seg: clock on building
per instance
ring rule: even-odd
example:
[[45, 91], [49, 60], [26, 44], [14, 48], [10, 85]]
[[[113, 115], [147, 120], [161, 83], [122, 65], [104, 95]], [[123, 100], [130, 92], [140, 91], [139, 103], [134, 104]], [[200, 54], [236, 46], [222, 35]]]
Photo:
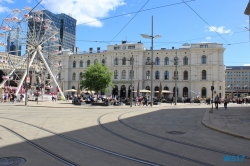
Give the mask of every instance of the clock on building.
[[126, 46], [121, 47], [123, 48], [124, 51], [126, 48]]

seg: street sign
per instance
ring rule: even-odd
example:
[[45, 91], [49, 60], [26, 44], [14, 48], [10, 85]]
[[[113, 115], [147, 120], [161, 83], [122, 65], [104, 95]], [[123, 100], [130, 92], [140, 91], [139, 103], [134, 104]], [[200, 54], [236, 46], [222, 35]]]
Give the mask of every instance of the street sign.
[[30, 77], [28, 75], [26, 78], [26, 83], [30, 83]]

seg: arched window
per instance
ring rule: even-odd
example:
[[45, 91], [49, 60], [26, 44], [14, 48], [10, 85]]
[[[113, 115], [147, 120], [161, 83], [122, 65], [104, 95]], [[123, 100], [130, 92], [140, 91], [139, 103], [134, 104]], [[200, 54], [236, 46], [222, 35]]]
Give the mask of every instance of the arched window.
[[72, 80], [75, 80], [76, 78], [76, 73], [73, 73], [72, 78]]
[[167, 80], [169, 79], [169, 73], [170, 72], [166, 71], [164, 73], [164, 79]]
[[203, 55], [202, 58], [202, 64], [206, 64], [207, 63], [207, 59], [205, 55]]
[[72, 86], [72, 89], [75, 89], [75, 86]]
[[156, 57], [155, 61], [155, 65], [160, 65], [160, 58], [158, 57]]
[[188, 80], [188, 71], [184, 71], [183, 76], [183, 80]]
[[147, 85], [145, 89], [150, 91], [150, 87], [148, 86]]
[[206, 93], [206, 88], [204, 86], [201, 90], [202, 94], [201, 92], [201, 97], [204, 98], [206, 98], [207, 94]]
[[147, 71], [146, 74], [146, 79], [149, 80], [150, 78], [150, 71]]
[[114, 63], [114, 65], [118, 65], [118, 58], [115, 58]]
[[131, 57], [130, 60], [130, 65], [132, 65], [134, 60], [135, 59]]
[[116, 69], [114, 72], [114, 79], [118, 79], [118, 71]]
[[96, 58], [94, 61], [94, 64], [98, 63], [98, 60]]
[[156, 80], [160, 79], [160, 73], [161, 72], [157, 71], [155, 73], [155, 79], [158, 79]]
[[80, 63], [80, 67], [83, 67], [83, 61], [81, 59]]
[[189, 88], [185, 87], [183, 89], [183, 97], [188, 97], [188, 89]]
[[164, 61], [164, 65], [169, 65], [169, 58], [167, 57], [165, 57]]
[[126, 58], [124, 56], [122, 60], [122, 65], [126, 65]]
[[80, 72], [79, 76], [79, 80], [83, 79], [82, 78], [82, 72]]
[[159, 91], [159, 87], [157, 85], [154, 89], [155, 91]]
[[150, 57], [147, 57], [146, 62], [147, 65], [150, 65], [151, 61]]
[[206, 70], [202, 70], [202, 80], [206, 80]]
[[73, 61], [73, 68], [76, 68], [76, 61]]
[[87, 67], [91, 66], [90, 65], [90, 60], [87, 60]]
[[188, 57], [186, 55], [183, 59], [183, 65], [188, 65]]
[[106, 63], [105, 59], [102, 59], [102, 64], [105, 65]]
[[126, 79], [126, 71], [124, 69], [122, 72], [122, 79]]
[[134, 70], [132, 73], [132, 70], [130, 70], [129, 77], [130, 80], [132, 75], [134, 79]]
[[174, 81], [176, 77], [178, 81], [178, 70], [176, 75], [176, 71], [174, 71]]
[[166, 86], [165, 85], [164, 90], [168, 90], [170, 89]]

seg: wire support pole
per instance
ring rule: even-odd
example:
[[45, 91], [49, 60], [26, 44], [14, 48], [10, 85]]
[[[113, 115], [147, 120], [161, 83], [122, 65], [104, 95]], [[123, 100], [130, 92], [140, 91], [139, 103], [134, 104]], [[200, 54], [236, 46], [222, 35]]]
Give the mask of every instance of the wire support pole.
[[153, 37], [154, 39], [153, 34], [153, 15], [152, 17], [152, 27], [151, 42], [151, 95], [150, 100], [151, 98], [150, 102], [151, 100], [150, 104], [151, 108], [153, 105], [153, 92], [152, 94], [153, 88]]
[[177, 66], [178, 62], [177, 55], [177, 48], [176, 50], [175, 63], [175, 74], [174, 79], [175, 77], [175, 105], [177, 105], [177, 78], [178, 80], [177, 71]]
[[130, 93], [130, 107], [132, 107], [133, 97], [132, 93], [133, 95], [133, 88], [134, 90], [133, 85], [133, 76], [134, 78], [133, 65], [134, 64], [133, 53], [132, 55], [131, 61], [132, 65], [131, 76], [131, 80]]

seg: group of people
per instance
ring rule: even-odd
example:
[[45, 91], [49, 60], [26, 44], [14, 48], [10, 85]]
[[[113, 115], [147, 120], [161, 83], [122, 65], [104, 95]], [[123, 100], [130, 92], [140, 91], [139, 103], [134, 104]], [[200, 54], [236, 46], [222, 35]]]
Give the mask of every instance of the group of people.
[[23, 102], [24, 95], [22, 94], [20, 94], [20, 98], [18, 99], [16, 95], [14, 93], [8, 92], [3, 92], [1, 95], [1, 100], [0, 101], [3, 102], [10, 102], [8, 103], [13, 102], [11, 103], [18, 102]]

